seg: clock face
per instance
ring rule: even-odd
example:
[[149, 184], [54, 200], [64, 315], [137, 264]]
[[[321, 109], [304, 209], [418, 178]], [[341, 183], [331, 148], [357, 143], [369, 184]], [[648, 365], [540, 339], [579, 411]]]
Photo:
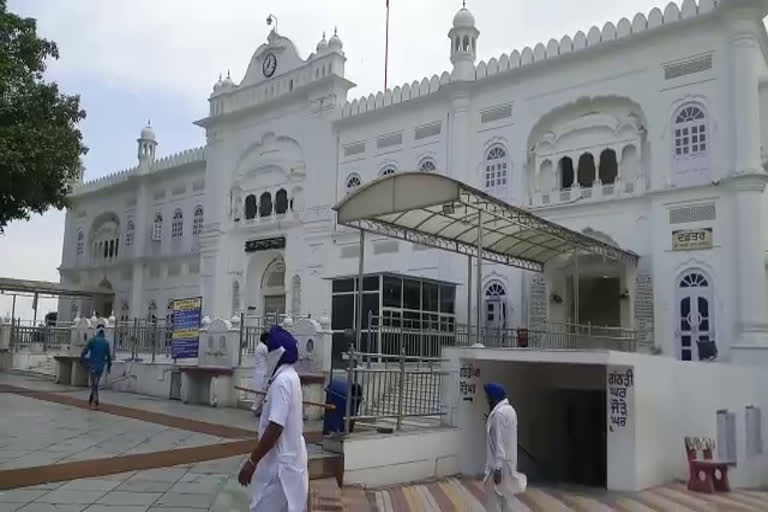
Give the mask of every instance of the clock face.
[[266, 56], [263, 62], [263, 72], [264, 76], [268, 78], [272, 76], [276, 70], [277, 60], [274, 54], [270, 53], [266, 55]]

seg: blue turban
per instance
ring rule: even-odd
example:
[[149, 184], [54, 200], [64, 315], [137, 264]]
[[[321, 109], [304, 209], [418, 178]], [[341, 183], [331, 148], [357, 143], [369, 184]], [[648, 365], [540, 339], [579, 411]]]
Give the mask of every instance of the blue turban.
[[294, 337], [286, 330], [279, 326], [274, 326], [270, 329], [267, 341], [267, 346], [269, 353], [281, 347], [285, 349], [285, 351], [278, 363], [278, 367], [284, 364], [294, 364], [298, 359], [298, 344]]
[[504, 389], [500, 384], [494, 383], [488, 383], [483, 386], [488, 396], [495, 402], [499, 402], [506, 398], [506, 393]]

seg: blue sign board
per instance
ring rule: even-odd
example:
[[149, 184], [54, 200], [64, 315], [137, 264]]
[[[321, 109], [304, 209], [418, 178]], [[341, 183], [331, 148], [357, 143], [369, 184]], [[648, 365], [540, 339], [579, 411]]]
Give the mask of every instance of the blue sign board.
[[172, 357], [175, 359], [190, 358], [198, 358], [199, 338], [201, 319], [202, 297], [195, 298], [181, 299], [173, 301], [173, 321], [172, 344]]

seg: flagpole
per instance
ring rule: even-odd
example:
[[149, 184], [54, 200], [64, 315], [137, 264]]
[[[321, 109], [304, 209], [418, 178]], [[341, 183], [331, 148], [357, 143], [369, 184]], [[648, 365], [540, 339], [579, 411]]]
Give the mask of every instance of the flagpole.
[[388, 90], [387, 89], [388, 67], [388, 44], [389, 22], [389, 0], [386, 0], [386, 24], [385, 47], [385, 58], [384, 81], [384, 91]]

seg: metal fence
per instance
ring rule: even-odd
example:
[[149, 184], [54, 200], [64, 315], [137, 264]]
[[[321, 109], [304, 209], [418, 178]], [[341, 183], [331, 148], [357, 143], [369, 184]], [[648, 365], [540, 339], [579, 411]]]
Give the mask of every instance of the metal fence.
[[142, 356], [149, 355], [154, 362], [158, 355], [171, 357], [172, 325], [162, 320], [154, 321], [135, 320], [126, 322], [120, 321], [115, 325], [113, 342], [115, 354], [130, 354], [130, 359], [138, 359]]
[[548, 324], [542, 329], [516, 328], [497, 328], [479, 327], [468, 328], [465, 324], [439, 324], [431, 320], [405, 319], [369, 316], [369, 335], [365, 337], [366, 347], [357, 347], [357, 350], [375, 352], [390, 355], [398, 355], [402, 346], [407, 356], [440, 357], [442, 348], [448, 346], [471, 346], [478, 341], [486, 347], [501, 348], [527, 348], [545, 350], [584, 350], [599, 349], [629, 352], [636, 352], [648, 337], [640, 331], [618, 327], [600, 327], [589, 325], [565, 324]]
[[448, 373], [441, 370], [441, 359], [406, 355], [405, 347], [402, 345], [400, 355], [356, 352], [353, 348], [348, 354], [347, 387], [346, 433], [355, 423], [376, 426], [391, 426], [400, 431], [404, 427], [419, 427], [439, 425], [445, 412], [441, 402], [442, 379]]
[[47, 327], [43, 326], [35, 327], [30, 327], [19, 325], [13, 325], [11, 332], [11, 346], [16, 350], [43, 351], [64, 349], [70, 345], [71, 333], [71, 329], [59, 327]]

